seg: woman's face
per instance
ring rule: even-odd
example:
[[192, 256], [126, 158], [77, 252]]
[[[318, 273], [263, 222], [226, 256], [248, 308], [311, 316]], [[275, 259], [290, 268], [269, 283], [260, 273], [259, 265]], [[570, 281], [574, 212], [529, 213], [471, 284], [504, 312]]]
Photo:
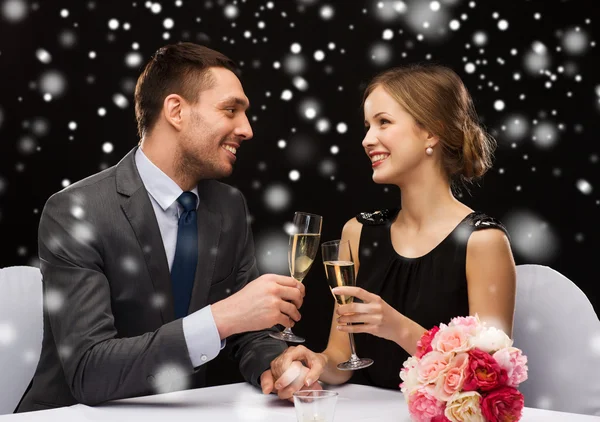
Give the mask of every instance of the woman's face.
[[425, 153], [426, 148], [436, 142], [431, 142], [428, 132], [420, 127], [408, 112], [386, 92], [383, 87], [377, 86], [365, 100], [364, 108], [365, 124], [367, 131], [362, 144], [372, 163], [374, 182], [382, 184], [394, 184], [398, 185], [410, 179], [410, 175], [426, 161], [433, 159]]

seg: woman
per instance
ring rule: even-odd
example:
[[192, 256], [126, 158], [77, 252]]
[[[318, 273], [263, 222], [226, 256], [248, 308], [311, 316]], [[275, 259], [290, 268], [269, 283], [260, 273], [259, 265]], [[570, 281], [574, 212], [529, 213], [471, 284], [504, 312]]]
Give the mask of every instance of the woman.
[[[469, 183], [482, 176], [490, 168], [495, 142], [480, 127], [469, 93], [456, 73], [442, 66], [413, 66], [389, 70], [375, 77], [366, 89], [363, 102], [366, 134], [362, 143], [373, 169], [373, 179], [377, 184], [396, 184], [401, 190], [401, 208], [360, 214], [346, 223], [342, 232], [342, 240], [349, 240], [358, 273], [356, 287], [336, 288], [336, 293], [353, 296], [363, 301], [336, 307], [327, 348], [323, 353], [311, 358], [304, 347], [290, 348], [272, 367], [303, 359], [312, 367], [322, 371], [320, 380], [332, 384], [344, 383], [353, 377], [352, 382], [399, 389], [399, 373], [403, 362], [415, 352], [417, 341], [425, 331], [440, 323], [448, 323], [452, 317], [478, 314], [481, 319], [511, 335], [515, 302], [515, 266], [505, 228], [495, 219], [474, 211], [456, 199], [451, 192], [453, 183]], [[373, 358], [374, 365], [356, 372], [338, 370], [336, 366], [350, 357], [349, 333], [369, 333], [355, 336], [358, 356]]]

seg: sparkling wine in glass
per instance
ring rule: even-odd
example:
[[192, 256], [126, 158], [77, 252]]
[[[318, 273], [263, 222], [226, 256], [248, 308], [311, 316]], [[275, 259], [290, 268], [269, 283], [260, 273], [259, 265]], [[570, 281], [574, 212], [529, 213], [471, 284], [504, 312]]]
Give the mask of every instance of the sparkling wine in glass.
[[[334, 240], [322, 244], [322, 256], [328, 283], [331, 289], [343, 286], [355, 286], [355, 269], [349, 241]], [[351, 349], [351, 355], [348, 361], [338, 364], [337, 368], [341, 370], [356, 370], [368, 367], [373, 364], [374, 360], [367, 358], [359, 358], [356, 353], [353, 333], [349, 333], [349, 337]], [[337, 295], [333, 294], [339, 306], [351, 303], [353, 300], [353, 296]]]
[[[291, 276], [301, 283], [309, 271], [315, 259], [319, 246], [322, 222], [322, 217], [318, 215], [300, 212], [296, 212], [294, 216], [292, 230], [290, 236], [288, 250], [288, 261]], [[268, 333], [272, 337], [289, 342], [298, 343], [303, 343], [305, 339], [294, 334], [290, 328], [285, 328], [284, 331], [277, 333]]]

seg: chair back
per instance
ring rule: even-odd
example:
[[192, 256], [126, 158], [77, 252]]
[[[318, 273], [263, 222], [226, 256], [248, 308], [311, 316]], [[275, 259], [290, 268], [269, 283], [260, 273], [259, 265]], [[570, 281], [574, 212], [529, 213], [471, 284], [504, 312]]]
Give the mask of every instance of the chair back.
[[28, 386], [35, 372], [41, 351], [43, 332], [43, 320], [42, 311], [43, 307], [41, 274], [39, 268], [23, 266], [0, 268], [0, 414], [13, 413], [21, 398]]
[[525, 397], [525, 406], [566, 412], [587, 414], [600, 416], [600, 322], [588, 298], [571, 280], [549, 267], [538, 265], [518, 265], [517, 270], [517, 285], [516, 306], [513, 332], [514, 346], [520, 348], [528, 357], [528, 379], [518, 387]]

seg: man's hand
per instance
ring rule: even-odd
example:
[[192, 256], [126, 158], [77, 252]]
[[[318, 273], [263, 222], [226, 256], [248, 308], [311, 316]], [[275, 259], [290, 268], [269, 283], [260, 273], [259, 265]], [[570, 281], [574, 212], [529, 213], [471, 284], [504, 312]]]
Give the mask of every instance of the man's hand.
[[[285, 351], [271, 362], [271, 377], [275, 380], [274, 384], [269, 393], [273, 390], [277, 392], [279, 397], [283, 399], [291, 398], [294, 392], [303, 389], [322, 389], [317, 381], [326, 366], [327, 358], [322, 354], [315, 353], [303, 346], [292, 346]], [[265, 386], [261, 383], [263, 386], [263, 392], [265, 392]]]
[[270, 328], [278, 324], [291, 328], [301, 317], [298, 309], [302, 304], [305, 293], [304, 285], [291, 277], [271, 274], [265, 274], [248, 284], [240, 291], [223, 300], [211, 305], [211, 311], [221, 339], [225, 339], [233, 334]]

